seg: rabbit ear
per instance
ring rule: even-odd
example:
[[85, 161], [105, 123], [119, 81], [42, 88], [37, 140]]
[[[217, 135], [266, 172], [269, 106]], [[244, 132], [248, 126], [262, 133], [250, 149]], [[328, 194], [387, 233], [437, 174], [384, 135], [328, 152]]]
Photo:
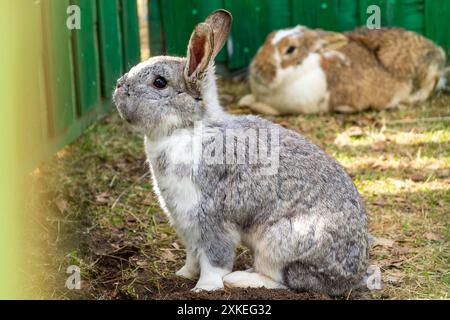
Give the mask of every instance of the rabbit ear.
[[343, 46], [347, 44], [349, 40], [348, 39], [344, 34], [335, 32], [331, 32], [320, 30], [319, 31], [318, 29], [321, 42], [320, 50], [336, 50]]
[[213, 54], [212, 55], [213, 59], [214, 59], [226, 43], [229, 35], [233, 19], [231, 13], [223, 9], [219, 9], [214, 12], [210, 15], [209, 15], [205, 21], [211, 28], [213, 32], [214, 46]]
[[196, 77], [205, 71], [208, 66], [213, 54], [213, 47], [214, 41], [213, 36], [213, 32], [211, 28], [207, 23], [201, 23], [197, 25], [192, 34], [189, 42], [187, 56], [187, 63], [185, 69], [185, 75], [189, 81], [190, 80]]
[[228, 11], [220, 9], [214, 12], [205, 20], [205, 22], [197, 25], [192, 34], [189, 42], [187, 56], [187, 63], [184, 71], [185, 75], [186, 81], [192, 85], [196, 82], [195, 80], [200, 78], [225, 44], [227, 40], [231, 27], [232, 17]]

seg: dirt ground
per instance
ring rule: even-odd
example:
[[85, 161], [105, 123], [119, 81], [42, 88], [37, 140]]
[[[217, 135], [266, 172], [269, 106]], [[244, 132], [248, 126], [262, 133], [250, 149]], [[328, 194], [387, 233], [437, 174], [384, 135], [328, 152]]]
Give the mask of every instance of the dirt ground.
[[[29, 203], [34, 222], [28, 246], [31, 258], [39, 261], [39, 270], [32, 280], [44, 280], [47, 286], [38, 288], [30, 282], [30, 291], [34, 296], [58, 299], [319, 299], [331, 299], [326, 296], [309, 293], [296, 293], [286, 290], [244, 289], [230, 289], [209, 293], [193, 293], [194, 282], [178, 278], [173, 273], [183, 265], [185, 252], [172, 228], [167, 222], [151, 190], [151, 182], [145, 160], [142, 137], [131, 130], [113, 110], [110, 115], [93, 126], [74, 143], [62, 150], [30, 175], [29, 186], [31, 190]], [[450, 96], [440, 95], [427, 102], [416, 106], [381, 112], [369, 111], [354, 115], [335, 114], [312, 116], [268, 117], [273, 121], [304, 134], [337, 159], [351, 175], [366, 202], [370, 232], [380, 239], [371, 250], [371, 264], [379, 266], [382, 272], [382, 289], [363, 293], [350, 293], [338, 299], [448, 299], [450, 290], [449, 210], [450, 194]], [[250, 113], [236, 105], [239, 98], [249, 90], [243, 81], [220, 81], [221, 101], [231, 113]], [[82, 283], [81, 290], [68, 290], [65, 286], [68, 265], [80, 266]], [[251, 266], [251, 258], [245, 248], [240, 248], [235, 268], [240, 270]]]

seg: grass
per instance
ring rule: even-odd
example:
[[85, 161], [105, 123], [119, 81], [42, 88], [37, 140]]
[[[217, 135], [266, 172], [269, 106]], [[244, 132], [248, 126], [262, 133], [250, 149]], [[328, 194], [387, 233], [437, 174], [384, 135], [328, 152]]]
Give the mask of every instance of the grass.
[[[133, 132], [114, 112], [91, 128], [73, 144], [62, 150], [30, 175], [31, 196], [30, 201], [35, 221], [32, 250], [39, 263], [39, 273], [33, 277], [43, 279], [48, 285], [38, 289], [31, 284], [29, 289], [39, 296], [59, 299], [74, 298], [112, 299], [119, 298], [193, 298], [189, 290], [195, 283], [178, 279], [173, 274], [182, 264], [185, 253], [173, 230], [168, 224], [153, 194], [144, 155], [142, 138]], [[365, 297], [379, 299], [449, 299], [450, 287], [450, 250], [449, 246], [450, 196], [450, 96], [440, 95], [420, 105], [379, 112], [369, 111], [354, 115], [334, 114], [315, 116], [270, 117], [271, 120], [304, 134], [341, 162], [354, 180], [366, 203], [369, 219], [370, 232], [380, 239], [371, 250], [371, 263], [382, 268], [383, 289], [369, 292]], [[221, 81], [221, 100], [231, 113], [246, 113], [250, 111], [237, 108], [236, 101], [249, 89], [241, 82]], [[65, 288], [66, 269], [71, 263], [81, 267], [82, 289], [70, 291]], [[241, 248], [238, 263], [243, 266], [250, 263], [248, 252]], [[255, 297], [250, 291], [239, 297]], [[234, 297], [232, 292], [228, 292], [221, 298]], [[263, 291], [258, 297], [266, 297]]]

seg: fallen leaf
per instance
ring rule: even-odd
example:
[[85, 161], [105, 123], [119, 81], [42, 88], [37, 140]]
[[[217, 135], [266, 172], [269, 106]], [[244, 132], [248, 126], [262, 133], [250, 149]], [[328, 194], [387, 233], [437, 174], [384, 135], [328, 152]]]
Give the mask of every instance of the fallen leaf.
[[109, 200], [109, 193], [107, 192], [103, 192], [97, 195], [96, 196], [96, 202], [101, 203], [107, 203]]
[[356, 126], [348, 128], [345, 132], [349, 137], [359, 137], [363, 136], [363, 132], [361, 128]]
[[448, 169], [443, 169], [445, 170], [441, 170], [437, 172], [437, 176], [442, 179], [444, 179], [450, 177], [450, 170]]
[[376, 237], [374, 240], [374, 242], [373, 246], [393, 247], [394, 243], [394, 241], [389, 239]]
[[440, 241], [443, 239], [440, 236], [432, 232], [428, 232], [425, 234], [425, 238], [428, 240], [435, 241]]
[[334, 140], [334, 144], [339, 147], [343, 147], [350, 144], [351, 142], [351, 141], [348, 135], [344, 134], [339, 134]]
[[161, 255], [162, 260], [176, 262], [176, 258], [174, 254], [169, 250], [162, 250], [164, 252]]
[[377, 151], [383, 151], [386, 147], [386, 142], [384, 141], [377, 141], [373, 143], [372, 143], [370, 147], [372, 149], [370, 150]]
[[433, 163], [432, 163], [426, 166], [425, 168], [429, 170], [436, 170], [440, 169], [440, 164], [439, 162], [435, 162]]
[[403, 247], [395, 245], [395, 247], [394, 245], [392, 251], [394, 255], [405, 255], [409, 253], [411, 251], [407, 248]]
[[67, 201], [63, 199], [60, 199], [55, 202], [57, 203], [55, 203], [60, 212], [63, 213], [67, 211], [68, 205]]
[[384, 169], [383, 166], [382, 162], [380, 161], [374, 161], [370, 166], [371, 168], [376, 169]]
[[173, 242], [172, 245], [175, 249], [179, 250], [180, 248], [179, 244], [177, 242]]
[[148, 266], [148, 262], [144, 260], [137, 260], [136, 263], [138, 266], [144, 268]]
[[151, 205], [153, 204], [153, 200], [152, 197], [146, 197], [143, 201], [142, 203], [145, 205]]
[[165, 233], [161, 233], [160, 235], [160, 239], [163, 240], [168, 238], [168, 235]]
[[426, 176], [419, 174], [412, 174], [414, 175], [410, 176], [410, 179], [415, 182], [422, 182], [426, 180], [427, 178]]
[[388, 283], [393, 284], [397, 284], [401, 282], [401, 279], [399, 277], [391, 275], [389, 275], [385, 277], [385, 282]]
[[379, 206], [383, 206], [387, 204], [386, 200], [381, 198], [378, 198], [372, 201], [373, 206], [374, 205]]
[[132, 223], [137, 221], [135, 217], [131, 216], [127, 216], [126, 219], [126, 221]]

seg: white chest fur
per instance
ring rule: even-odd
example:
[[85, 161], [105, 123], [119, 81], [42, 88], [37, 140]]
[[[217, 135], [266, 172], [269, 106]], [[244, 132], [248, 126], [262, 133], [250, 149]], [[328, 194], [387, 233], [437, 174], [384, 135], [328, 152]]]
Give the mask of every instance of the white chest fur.
[[300, 65], [292, 66], [279, 70], [275, 80], [276, 86], [269, 94], [265, 96], [265, 103], [273, 106], [278, 110], [284, 113], [302, 113], [309, 114], [313, 113], [324, 112], [328, 110], [329, 95], [325, 73], [321, 66], [321, 58], [319, 54], [315, 53], [310, 53], [303, 61]]
[[[162, 138], [157, 141], [151, 141], [145, 138], [145, 148], [151, 167], [154, 191], [158, 195], [161, 206], [182, 238], [186, 238], [182, 234], [189, 231], [195, 233], [196, 226], [192, 224], [198, 219], [195, 219], [196, 210], [201, 198], [201, 193], [199, 187], [193, 182], [192, 173], [198, 160], [200, 155], [195, 146], [195, 142], [193, 130], [184, 130], [167, 137]], [[159, 169], [158, 162], [164, 157], [164, 170]], [[176, 168], [180, 166], [183, 168], [181, 172]]]

